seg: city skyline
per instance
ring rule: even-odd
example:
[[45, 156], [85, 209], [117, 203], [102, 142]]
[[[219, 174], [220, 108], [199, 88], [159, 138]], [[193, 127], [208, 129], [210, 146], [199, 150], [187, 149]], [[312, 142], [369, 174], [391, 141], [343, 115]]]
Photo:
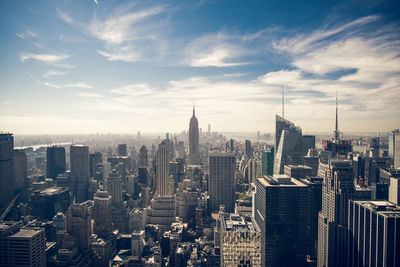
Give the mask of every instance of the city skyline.
[[178, 132], [186, 129], [194, 99], [200, 128], [206, 129], [209, 123], [213, 130], [221, 132], [274, 132], [274, 114], [281, 114], [282, 85], [285, 90], [285, 118], [301, 126], [304, 132], [333, 132], [335, 117], [335, 96], [337, 91], [339, 103], [339, 129], [344, 132], [377, 132], [400, 128], [399, 121], [400, 66], [399, 47], [400, 32], [399, 5], [396, 1], [331, 1], [327, 2], [311, 1], [304, 3], [293, 1], [253, 1], [245, 5], [237, 1], [168, 2], [156, 1], [113, 1], [53, 1], [3, 1], [1, 11], [0, 77], [3, 81], [0, 91], [0, 118], [1, 130], [17, 134], [64, 134], [157, 132], [161, 131]]

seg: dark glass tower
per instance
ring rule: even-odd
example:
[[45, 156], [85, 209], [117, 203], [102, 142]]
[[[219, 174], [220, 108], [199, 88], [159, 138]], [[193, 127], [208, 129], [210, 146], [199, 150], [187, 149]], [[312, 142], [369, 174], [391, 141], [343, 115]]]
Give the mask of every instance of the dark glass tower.
[[63, 147], [51, 146], [53, 147], [49, 147], [46, 149], [47, 167], [47, 177], [51, 178], [56, 179], [57, 175], [66, 171], [66, 169], [65, 148]]
[[13, 135], [9, 133], [0, 134], [0, 207], [10, 201], [14, 194], [14, 152], [13, 148], [14, 144], [13, 139]]

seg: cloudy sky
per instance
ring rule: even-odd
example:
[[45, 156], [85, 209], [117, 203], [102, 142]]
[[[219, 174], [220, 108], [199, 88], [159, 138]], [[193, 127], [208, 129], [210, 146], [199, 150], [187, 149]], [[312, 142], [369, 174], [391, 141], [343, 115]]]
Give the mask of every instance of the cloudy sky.
[[212, 130], [244, 132], [273, 132], [275, 115], [281, 113], [281, 92], [283, 83], [285, 90], [285, 117], [303, 128], [303, 132], [333, 132], [335, 113], [335, 95], [337, 91], [339, 102], [340, 129], [345, 132], [364, 131], [374, 132], [400, 128], [400, 4], [398, 0], [293, 1], [272, 0], [268, 1], [211, 1], [107, 1], [103, 0], [39, 1], [5, 0], [0, 2], [0, 131], [8, 131], [16, 134], [93, 133], [179, 132], [187, 129], [194, 100], [200, 125], [204, 130], [210, 122]]

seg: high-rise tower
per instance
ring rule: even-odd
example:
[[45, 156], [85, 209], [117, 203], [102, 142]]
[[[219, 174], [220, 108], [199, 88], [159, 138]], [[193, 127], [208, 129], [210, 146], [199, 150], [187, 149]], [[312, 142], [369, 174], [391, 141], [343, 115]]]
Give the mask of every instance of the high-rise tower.
[[66, 168], [65, 152], [65, 148], [63, 147], [51, 146], [53, 147], [47, 147], [46, 151], [47, 167], [47, 177], [51, 178], [56, 179], [58, 174], [63, 173], [65, 172]]
[[156, 190], [159, 196], [169, 196], [173, 195], [172, 188], [173, 183], [170, 178], [169, 173], [169, 151], [167, 143], [163, 140], [159, 145], [157, 150], [156, 175], [156, 186], [157, 186]]
[[195, 115], [195, 108], [193, 105], [193, 114], [190, 120], [189, 127], [189, 163], [192, 165], [196, 165], [200, 164], [199, 142], [199, 134], [198, 121]]
[[144, 145], [140, 148], [139, 157], [139, 167], [148, 167], [148, 160], [147, 149], [145, 145]]
[[343, 160], [331, 160], [325, 170], [325, 174], [322, 187], [322, 209], [319, 214], [318, 223], [318, 266], [346, 266], [347, 229], [348, 219], [348, 210], [349, 200], [354, 198], [355, 192], [355, 188], [353, 182], [353, 167], [351, 161]]
[[0, 134], [0, 207], [5, 204], [13, 197], [14, 193], [14, 149], [13, 151], [14, 144], [13, 139], [13, 135], [9, 133]]
[[228, 153], [212, 152], [209, 156], [209, 179], [208, 186], [210, 205], [210, 212], [219, 211], [219, 205], [224, 204], [226, 212], [234, 212], [235, 194], [235, 157], [233, 153]]
[[277, 148], [274, 161], [274, 174], [283, 174], [284, 166], [290, 164], [294, 165], [298, 165], [303, 164], [302, 143], [302, 131], [300, 127], [296, 126], [291, 122], [277, 115], [276, 118], [276, 139], [280, 138], [277, 144]]
[[111, 195], [109, 195], [107, 191], [97, 191], [94, 196], [93, 217], [94, 221], [93, 230], [94, 228], [94, 233], [101, 237], [106, 237], [112, 235], [112, 199]]
[[75, 197], [78, 203], [86, 201], [88, 198], [88, 188], [90, 172], [89, 167], [89, 147], [81, 145], [72, 145], [70, 148], [70, 161], [72, 189]]
[[254, 218], [262, 234], [261, 256], [262, 262], [262, 266], [300, 266], [305, 263], [308, 250], [309, 238], [307, 227], [308, 209], [307, 203], [308, 189], [307, 185], [300, 181], [285, 175], [278, 175], [276, 176], [266, 176], [256, 179], [256, 192], [254, 198]]
[[336, 93], [336, 112], [335, 123], [334, 140], [338, 141], [340, 138], [340, 132], [338, 128], [338, 104], [337, 91]]

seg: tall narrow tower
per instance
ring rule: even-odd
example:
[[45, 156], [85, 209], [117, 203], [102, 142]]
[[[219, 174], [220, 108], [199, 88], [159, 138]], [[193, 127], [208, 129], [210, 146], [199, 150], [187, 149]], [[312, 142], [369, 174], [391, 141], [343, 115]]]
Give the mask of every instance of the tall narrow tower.
[[200, 164], [199, 142], [199, 136], [198, 121], [195, 115], [195, 108], [193, 105], [193, 114], [190, 120], [189, 129], [189, 164], [193, 165], [197, 165]]
[[322, 208], [319, 213], [318, 222], [318, 267], [335, 266], [345, 266], [346, 257], [348, 213], [349, 200], [355, 198], [355, 189], [353, 181], [353, 168], [351, 161], [343, 160], [331, 160], [325, 170], [325, 175], [323, 179], [322, 192]]
[[89, 147], [81, 145], [72, 145], [70, 148], [70, 165], [72, 180], [71, 178], [72, 185], [71, 183], [73, 193], [77, 203], [85, 202], [88, 198], [88, 189], [90, 172], [89, 167]]
[[173, 195], [172, 182], [170, 181], [169, 170], [169, 151], [168, 146], [165, 141], [162, 141], [159, 145], [157, 151], [157, 155], [156, 176], [157, 180], [156, 181], [156, 190], [158, 195], [161, 196], [169, 196]]
[[14, 142], [13, 135], [9, 133], [0, 133], [0, 207], [5, 204], [13, 198], [14, 194], [14, 150], [13, 152]]
[[284, 86], [282, 83], [282, 118], [284, 118]]
[[337, 91], [336, 94], [336, 110], [335, 127], [334, 136], [334, 140], [337, 141], [340, 139], [340, 133], [338, 127], [338, 104]]

